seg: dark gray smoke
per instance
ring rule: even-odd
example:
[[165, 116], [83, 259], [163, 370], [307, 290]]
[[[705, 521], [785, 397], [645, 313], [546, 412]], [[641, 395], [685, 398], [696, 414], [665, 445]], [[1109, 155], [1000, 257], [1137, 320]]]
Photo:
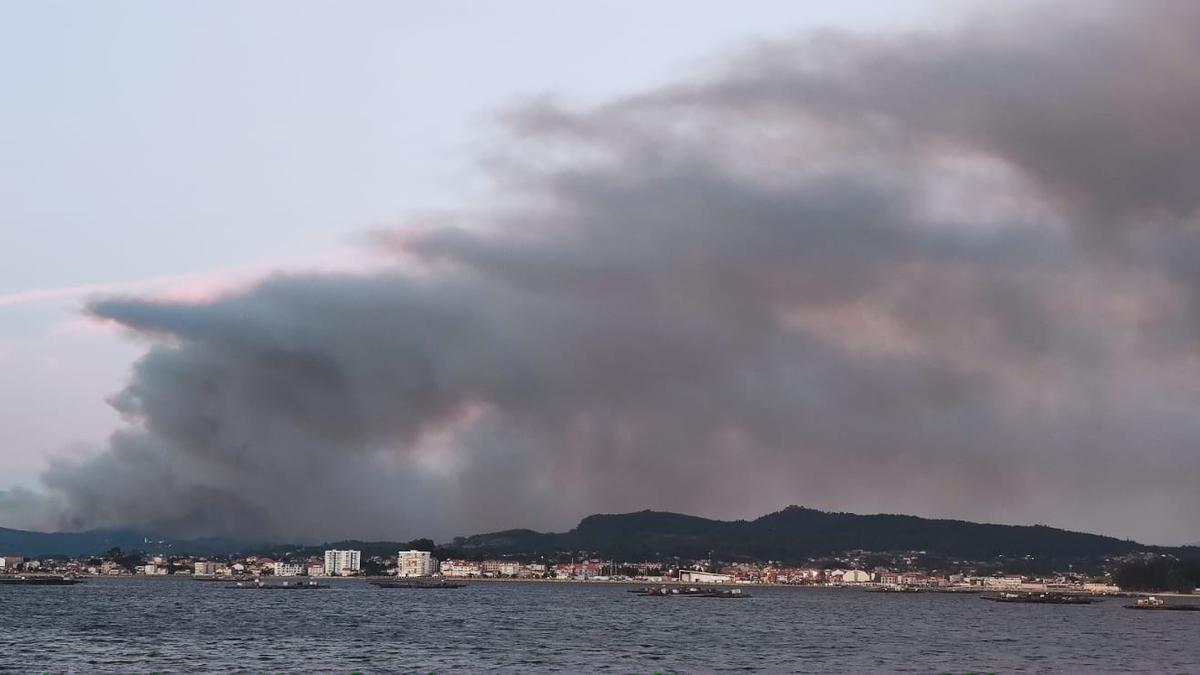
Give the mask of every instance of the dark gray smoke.
[[1028, 8], [974, 19], [945, 32], [874, 36], [825, 33], [754, 48], [705, 76], [578, 111], [538, 102], [506, 113], [507, 137], [487, 163], [498, 186], [494, 203], [448, 215], [436, 225], [379, 233], [372, 241], [396, 262], [386, 273], [274, 277], [245, 292], [198, 304], [110, 297], [89, 310], [154, 342], [113, 404], [130, 422], [94, 459], [48, 470], [43, 492], [0, 495], [9, 522], [74, 528], [133, 523], [189, 534], [234, 532], [300, 537], [449, 535], [511, 526], [564, 527], [588, 512], [662, 508], [727, 517], [755, 515], [788, 504], [1060, 525], [1163, 542], [1195, 541], [1200, 510], [1200, 359], [1196, 350], [1200, 185], [1200, 4], [1182, 1]]

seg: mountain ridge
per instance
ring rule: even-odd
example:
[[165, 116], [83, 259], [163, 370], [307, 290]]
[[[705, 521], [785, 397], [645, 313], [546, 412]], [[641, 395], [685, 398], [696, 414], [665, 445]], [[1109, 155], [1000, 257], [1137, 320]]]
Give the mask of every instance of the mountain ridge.
[[[1006, 556], [1031, 556], [1056, 559], [1092, 558], [1141, 552], [1198, 552], [1192, 546], [1170, 547], [1146, 545], [1131, 540], [1040, 525], [1010, 525], [951, 519], [933, 519], [901, 514], [860, 514], [822, 511], [793, 505], [751, 520], [720, 520], [674, 512], [649, 510], [588, 515], [567, 532], [543, 532], [522, 527], [461, 537], [436, 547], [444, 556], [544, 556], [581, 551], [626, 559], [705, 558], [714, 553], [727, 559], [798, 560], [845, 551], [924, 551], [945, 557], [974, 561]], [[173, 552], [205, 555], [289, 549], [283, 545], [222, 538], [190, 539], [162, 538], [129, 528], [50, 533], [0, 528], [0, 554], [92, 556], [114, 547], [152, 552]], [[372, 551], [413, 543], [399, 540], [370, 542]], [[321, 545], [297, 544], [290, 549], [315, 549]], [[357, 540], [321, 544], [329, 547]]]
[[900, 514], [860, 514], [821, 511], [793, 505], [751, 520], [724, 521], [670, 512], [646, 510], [622, 514], [597, 514], [584, 518], [576, 528], [562, 534], [512, 530], [456, 538], [449, 547], [465, 550], [529, 555], [576, 549], [630, 557], [706, 557], [710, 551], [728, 558], [793, 560], [851, 550], [880, 551], [927, 551], [943, 556], [980, 560], [999, 556], [1090, 557], [1167, 549], [1104, 535], [1077, 532], [1041, 525], [1008, 525], [951, 519], [932, 519]]

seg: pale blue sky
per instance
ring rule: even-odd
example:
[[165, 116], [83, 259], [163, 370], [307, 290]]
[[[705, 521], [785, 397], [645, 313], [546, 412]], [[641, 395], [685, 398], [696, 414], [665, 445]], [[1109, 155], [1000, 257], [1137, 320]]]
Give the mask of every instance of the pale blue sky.
[[334, 257], [354, 234], [426, 208], [467, 200], [481, 185], [471, 163], [489, 136], [491, 114], [524, 97], [548, 94], [570, 102], [597, 101], [687, 73], [751, 40], [826, 26], [870, 31], [939, 23], [961, 3], [869, 0], [752, 2], [643, 1], [569, 2], [60, 2], [4, 0], [0, 10], [0, 373], [0, 484], [32, 483], [51, 455], [97, 448], [119, 421], [103, 400], [119, 387], [143, 346], [79, 322], [78, 307], [88, 288], [164, 289], [172, 277], [242, 278], [278, 266], [306, 266]]

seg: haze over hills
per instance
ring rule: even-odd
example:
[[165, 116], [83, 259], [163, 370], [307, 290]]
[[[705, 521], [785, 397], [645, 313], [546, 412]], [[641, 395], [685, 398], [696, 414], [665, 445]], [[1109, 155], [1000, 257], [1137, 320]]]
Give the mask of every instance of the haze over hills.
[[185, 539], [170, 539], [129, 528], [91, 530], [79, 532], [62, 532], [48, 533], [6, 528], [0, 528], [0, 554], [15, 554], [29, 557], [46, 556], [82, 556], [100, 554], [113, 548], [119, 548], [126, 551], [137, 550], [149, 553], [173, 552], [203, 555], [224, 554], [246, 550], [252, 546], [248, 542], [219, 538]]
[[[850, 550], [883, 551], [925, 551], [932, 555], [980, 561], [1000, 556], [1029, 556], [1059, 559], [1088, 558], [1145, 551], [1183, 550], [1143, 545], [1134, 541], [1043, 526], [998, 525], [890, 514], [863, 515], [825, 512], [791, 505], [784, 509], [753, 520], [722, 521], [675, 513], [651, 511], [587, 516], [571, 531], [556, 533], [517, 529], [459, 537], [437, 548], [445, 554], [467, 556], [539, 556], [579, 550], [631, 560], [671, 557], [702, 558], [711, 554], [728, 559], [796, 560]], [[229, 539], [167, 539], [132, 530], [97, 530], [73, 533], [42, 533], [0, 528], [0, 552], [36, 555], [88, 555], [116, 548], [200, 554], [223, 554], [254, 550], [319, 549], [319, 545], [282, 545]], [[393, 551], [412, 542], [354, 542], [331, 543], [362, 548], [368, 555]]]

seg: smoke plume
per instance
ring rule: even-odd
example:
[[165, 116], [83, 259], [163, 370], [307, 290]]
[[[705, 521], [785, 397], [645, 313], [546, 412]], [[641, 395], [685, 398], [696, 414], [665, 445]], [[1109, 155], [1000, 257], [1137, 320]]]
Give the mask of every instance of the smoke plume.
[[63, 528], [135, 525], [184, 534], [228, 533], [296, 537], [452, 535], [513, 526], [560, 528], [591, 512], [660, 508], [725, 517], [752, 516], [792, 503], [862, 512], [889, 511], [1010, 522], [1042, 522], [1160, 542], [1194, 541], [1200, 509], [1200, 361], [1197, 350], [1200, 231], [1200, 4], [1148, 1], [1039, 6], [973, 16], [951, 30], [881, 35], [826, 32], [748, 48], [702, 75], [584, 109], [536, 100], [503, 113], [503, 139], [481, 165], [495, 180], [493, 200], [372, 236], [370, 245], [393, 261], [385, 271], [271, 277], [248, 289], [199, 304], [113, 296], [89, 304], [90, 314], [120, 324], [150, 344], [113, 404], [129, 423], [89, 460], [52, 466], [41, 491], [0, 493], [0, 515], [11, 523]]

